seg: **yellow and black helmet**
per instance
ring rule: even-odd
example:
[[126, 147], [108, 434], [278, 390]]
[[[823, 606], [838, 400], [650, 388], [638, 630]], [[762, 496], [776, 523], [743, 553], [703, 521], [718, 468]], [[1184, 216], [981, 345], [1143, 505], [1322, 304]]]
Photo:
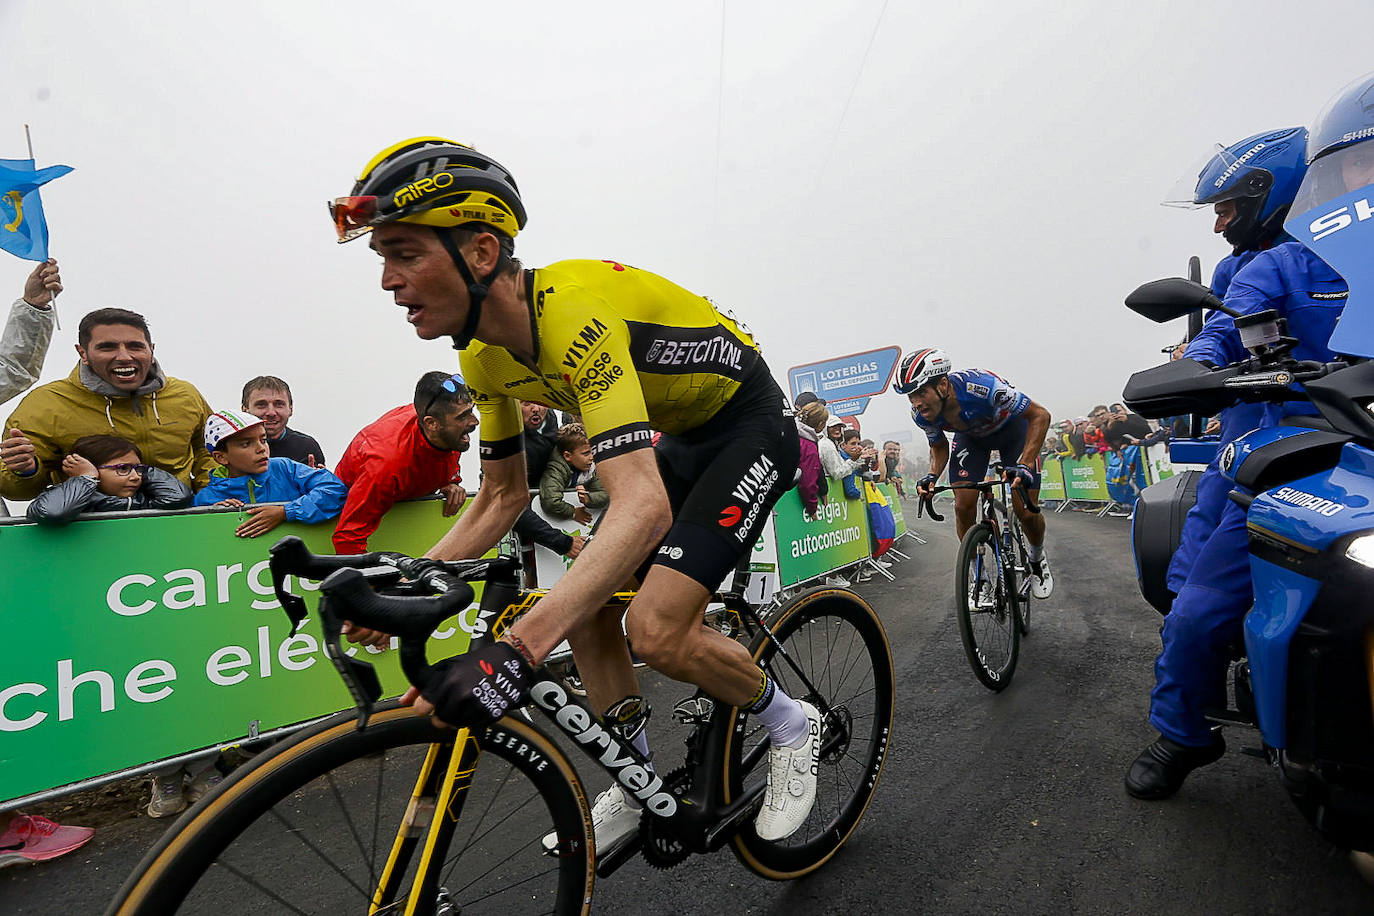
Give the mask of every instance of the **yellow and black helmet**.
[[379, 152], [365, 165], [349, 196], [337, 199], [329, 206], [341, 244], [366, 233], [375, 225], [395, 220], [445, 229], [478, 222], [511, 239], [525, 226], [526, 215], [513, 175], [495, 160], [465, 145], [440, 137], [420, 137], [401, 141]]

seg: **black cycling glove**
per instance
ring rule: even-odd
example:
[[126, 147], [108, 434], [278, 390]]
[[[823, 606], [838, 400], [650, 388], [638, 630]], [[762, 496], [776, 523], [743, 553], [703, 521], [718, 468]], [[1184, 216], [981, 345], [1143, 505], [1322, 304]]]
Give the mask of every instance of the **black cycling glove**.
[[917, 489], [924, 489], [929, 486], [932, 487], [938, 482], [938, 476], [934, 474], [925, 474], [917, 483]]
[[1022, 464], [1018, 464], [1013, 467], [1004, 468], [1004, 477], [1010, 482], [1015, 479], [1019, 479], [1022, 483], [1024, 488], [1031, 489], [1035, 486], [1035, 470], [1029, 466]]
[[421, 695], [435, 706], [435, 715], [449, 725], [471, 727], [496, 722], [512, 709], [523, 704], [529, 693], [533, 670], [512, 646], [504, 642], [497, 642], [472, 652], [435, 663], [435, 676]]

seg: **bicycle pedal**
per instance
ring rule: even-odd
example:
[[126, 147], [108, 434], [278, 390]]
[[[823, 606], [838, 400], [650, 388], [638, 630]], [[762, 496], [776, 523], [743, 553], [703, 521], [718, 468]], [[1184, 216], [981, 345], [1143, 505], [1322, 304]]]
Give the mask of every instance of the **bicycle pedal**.
[[672, 718], [681, 724], [696, 725], [709, 719], [714, 709], [714, 701], [708, 697], [699, 695], [684, 699], [675, 705], [672, 711]]

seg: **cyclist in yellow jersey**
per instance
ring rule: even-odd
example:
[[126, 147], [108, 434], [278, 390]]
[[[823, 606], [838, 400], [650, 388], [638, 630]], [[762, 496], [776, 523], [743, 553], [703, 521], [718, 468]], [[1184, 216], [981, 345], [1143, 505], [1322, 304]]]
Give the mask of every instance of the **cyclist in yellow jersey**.
[[[508, 531], [528, 502], [518, 399], [581, 413], [610, 503], [594, 539], [550, 593], [491, 647], [441, 662], [443, 673], [422, 697], [412, 690], [407, 699], [445, 723], [477, 726], [526, 702], [532, 671], [565, 636], [571, 645], [590, 699], [648, 760], [647, 717], [617, 613], [604, 607], [611, 594], [637, 572], [642, 583], [625, 619], [637, 655], [668, 676], [701, 686], [721, 701], [748, 709], [765, 725], [771, 738], [769, 785], [754, 828], [763, 839], [780, 839], [798, 830], [814, 803], [820, 719], [814, 706], [788, 697], [759, 669], [743, 646], [702, 624], [709, 594], [751, 549], [772, 504], [793, 484], [800, 448], [786, 401], [747, 330], [703, 299], [653, 274], [613, 261], [569, 261], [530, 271], [514, 258], [514, 238], [526, 221], [515, 179], [498, 162], [454, 141], [428, 137], [404, 141], [379, 153], [365, 167], [350, 196], [330, 204], [341, 242], [371, 232], [371, 246], [383, 259], [382, 282], [422, 339], [452, 338], [480, 419], [483, 483], [467, 511], [427, 555], [438, 560], [481, 556]], [[612, 786], [592, 810], [600, 852], [636, 829], [640, 812], [633, 786]], [[651, 429], [664, 433], [655, 449]]]

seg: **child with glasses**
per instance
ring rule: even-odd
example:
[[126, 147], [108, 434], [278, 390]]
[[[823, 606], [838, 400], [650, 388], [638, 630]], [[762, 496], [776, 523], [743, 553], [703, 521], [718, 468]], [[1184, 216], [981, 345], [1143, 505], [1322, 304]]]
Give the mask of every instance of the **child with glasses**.
[[128, 439], [110, 435], [92, 435], [78, 439], [60, 465], [67, 477], [64, 481], [41, 492], [28, 506], [27, 515], [30, 520], [49, 525], [65, 525], [81, 513], [138, 510], [170, 510], [188, 506], [192, 498], [191, 490], [169, 472], [144, 464], [139, 448]]

